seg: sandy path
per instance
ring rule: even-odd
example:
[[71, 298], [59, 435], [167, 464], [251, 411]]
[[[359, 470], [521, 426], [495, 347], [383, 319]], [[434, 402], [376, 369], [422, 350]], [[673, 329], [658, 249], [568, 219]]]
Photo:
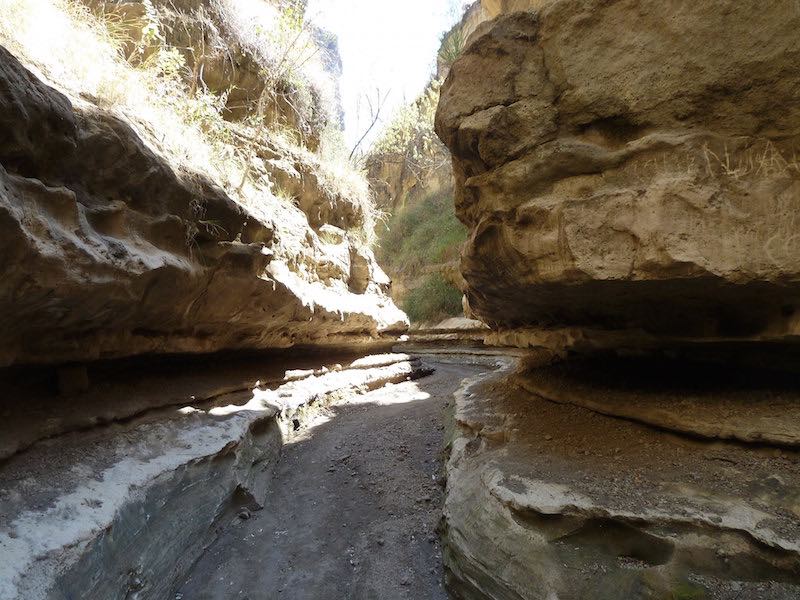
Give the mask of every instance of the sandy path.
[[417, 381], [393, 385], [335, 404], [309, 425], [309, 429], [284, 450], [263, 510], [236, 519], [197, 563], [176, 597], [184, 600], [285, 598], [301, 600], [359, 598], [408, 598], [437, 600], [447, 598], [442, 582], [441, 550], [436, 529], [441, 513], [442, 490], [436, 479], [441, 476], [444, 414], [453, 403], [452, 393], [464, 378], [488, 369], [470, 366], [437, 364], [434, 375]]

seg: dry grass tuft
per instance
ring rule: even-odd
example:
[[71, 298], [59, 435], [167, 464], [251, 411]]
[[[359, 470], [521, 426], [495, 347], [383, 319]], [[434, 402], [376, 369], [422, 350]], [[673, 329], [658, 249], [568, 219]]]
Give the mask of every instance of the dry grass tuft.
[[789, 160], [771, 141], [767, 140], [762, 144], [756, 144], [742, 151], [733, 153], [729, 151], [727, 143], [719, 154], [711, 150], [707, 143], [703, 149], [707, 172], [710, 175], [721, 173], [737, 180], [747, 178], [769, 178], [789, 174], [800, 175], [800, 164], [795, 153]]
[[[267, 206], [274, 206], [279, 191], [247, 166], [253, 159], [252, 149], [243, 141], [259, 133], [280, 146], [285, 145], [295, 154], [302, 154], [320, 164], [320, 180], [363, 208], [365, 216], [363, 231], [352, 232], [355, 237], [371, 243], [376, 215], [365, 179], [341, 157], [313, 155], [297, 143], [298, 135], [286, 135], [276, 123], [263, 132], [253, 123], [232, 124], [223, 118], [226, 97], [201, 88], [191, 89], [186, 82], [186, 64], [179, 50], [163, 44], [135, 60], [129, 60], [132, 24], [122, 15], [115, 13], [94, 14], [78, 0], [3, 0], [4, 17], [0, 22], [0, 42], [53, 85], [60, 88], [73, 98], [80, 98], [121, 115], [159, 152], [170, 159], [176, 168], [201, 172], [210, 176], [241, 204], [263, 213]], [[243, 37], [259, 53], [274, 52], [282, 25], [273, 15], [237, 13], [232, 7], [243, 3], [234, 0], [217, 0], [230, 8], [232, 25], [243, 27]], [[283, 52], [300, 52], [297, 58], [312, 78], [321, 76], [307, 58], [308, 44], [304, 39]], [[157, 22], [149, 22], [151, 41], [160, 39]]]

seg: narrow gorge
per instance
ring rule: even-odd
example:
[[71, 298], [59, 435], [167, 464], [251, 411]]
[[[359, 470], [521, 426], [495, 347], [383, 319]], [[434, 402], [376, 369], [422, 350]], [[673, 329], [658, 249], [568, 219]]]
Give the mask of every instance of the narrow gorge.
[[[417, 3], [273, 0], [0, 0], [0, 489], [0, 600], [432, 599], [491, 600], [796, 600], [800, 595], [800, 243], [795, 222], [800, 212], [800, 8], [792, 2], [649, 0], [494, 0]], [[362, 71], [363, 42], [385, 37], [381, 67], [404, 93], [381, 92], [375, 72]], [[418, 31], [380, 32], [400, 11], [418, 22]], [[430, 42], [430, 69], [412, 58]], [[409, 102], [402, 78], [414, 70], [414, 95]], [[352, 112], [370, 108], [365, 126]]]

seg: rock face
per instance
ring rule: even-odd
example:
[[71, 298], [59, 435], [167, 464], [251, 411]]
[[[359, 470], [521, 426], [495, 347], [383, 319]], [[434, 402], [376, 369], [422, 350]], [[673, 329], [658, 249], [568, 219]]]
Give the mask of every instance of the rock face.
[[460, 262], [470, 311], [494, 329], [487, 339], [530, 350], [523, 363], [503, 362], [509, 374], [465, 386], [456, 403], [457, 428], [450, 461], [444, 521], [449, 588], [461, 599], [565, 600], [794, 599], [800, 594], [796, 338], [800, 330], [800, 248], [794, 228], [800, 209], [800, 170], [794, 152], [800, 133], [798, 42], [799, 11], [786, 3], [766, 11], [760, 3], [575, 0], [485, 1], [484, 8], [497, 19], [480, 26], [443, 86], [436, 121], [437, 133], [453, 153], [457, 215], [471, 230]]
[[[290, 363], [275, 357], [230, 361], [201, 359], [164, 368], [159, 378], [148, 380], [139, 369], [123, 369], [103, 378], [103, 392], [74, 400], [68, 409], [52, 408], [45, 414], [54, 417], [55, 429], [42, 431], [43, 413], [17, 411], [0, 426], [3, 442], [28, 442], [27, 451], [15, 453], [4, 443], [0, 451], [0, 510], [4, 516], [0, 528], [0, 595], [4, 600], [174, 598], [183, 577], [217, 535], [239, 515], [262, 509], [269, 488], [277, 484], [271, 477], [283, 443], [290, 440], [335, 399], [415, 378], [426, 372], [417, 359], [391, 354], [366, 357], [314, 370], [285, 370]], [[108, 412], [98, 420], [98, 405]], [[107, 398], [121, 398], [121, 403], [110, 403]]]
[[495, 328], [573, 326], [644, 331], [661, 337], [720, 338], [787, 338], [800, 333], [800, 251], [794, 225], [800, 210], [800, 170], [793, 151], [800, 134], [800, 108], [797, 104], [800, 11], [786, 3], [766, 11], [759, 2], [613, 2], [565, 0], [538, 3], [538, 11], [505, 14], [479, 28], [444, 84], [436, 122], [437, 132], [453, 154], [458, 216], [472, 231], [461, 262], [471, 311]]
[[343, 199], [305, 193], [302, 210], [264, 194], [264, 204], [245, 209], [202, 174], [179, 171], [124, 119], [79, 100], [71, 99], [38, 79], [9, 53], [0, 49], [0, 322], [0, 365], [110, 358], [150, 352], [203, 352], [231, 348], [285, 347], [299, 344], [346, 345], [374, 341], [382, 334], [405, 330], [406, 319], [387, 297], [388, 280], [374, 262], [373, 255], [344, 230], [359, 219], [358, 207]]
[[[792, 600], [800, 595], [800, 522], [798, 518], [798, 451], [673, 435], [664, 421], [658, 429], [529, 393], [509, 383], [505, 375], [516, 368], [513, 359], [501, 357], [502, 371], [488, 380], [468, 380], [456, 396], [456, 431], [452, 445], [444, 513], [445, 559], [449, 586], [456, 598], [519, 600], [728, 600], [747, 599]], [[696, 412], [695, 417], [713, 426], [720, 403]], [[764, 395], [772, 393], [768, 385], [750, 385]], [[616, 386], [637, 376], [616, 377]], [[748, 424], [751, 430], [770, 423]]]
[[501, 14], [538, 8], [544, 6], [549, 0], [481, 0], [482, 9], [489, 18], [494, 18]]

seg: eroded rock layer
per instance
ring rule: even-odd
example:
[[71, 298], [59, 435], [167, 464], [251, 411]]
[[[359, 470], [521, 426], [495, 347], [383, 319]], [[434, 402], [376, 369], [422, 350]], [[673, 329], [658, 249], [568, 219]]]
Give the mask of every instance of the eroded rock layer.
[[472, 231], [461, 261], [472, 312], [496, 328], [563, 325], [625, 330], [638, 329], [659, 336], [788, 338], [799, 332], [800, 258], [795, 222], [800, 211], [800, 174], [794, 152], [800, 133], [800, 72], [796, 67], [800, 43], [795, 33], [800, 22], [797, 8], [783, 2], [766, 10], [761, 2], [603, 1], [564, 0], [538, 3], [535, 11], [505, 14], [479, 28], [444, 84], [437, 116], [437, 132], [454, 155], [457, 214]]
[[269, 487], [278, 484], [270, 478], [284, 442], [303, 432], [309, 418], [321, 412], [333, 399], [412, 379], [428, 372], [417, 360], [401, 353], [367, 356], [322, 368], [285, 370], [290, 364], [275, 357], [225, 360], [218, 357], [165, 369], [160, 380], [146, 380], [138, 368], [126, 368], [104, 378], [104, 398], [124, 398], [101, 419], [97, 419], [97, 394], [72, 401], [69, 418], [54, 411], [55, 429], [42, 432], [38, 410], [5, 422], [0, 427], [2, 438], [19, 442], [10, 455], [2, 448], [0, 478], [0, 555], [0, 597], [10, 600], [172, 598], [189, 568], [230, 521], [262, 508]]
[[129, 121], [76, 98], [69, 98], [41, 80], [6, 51], [0, 48], [0, 359], [0, 365], [108, 358], [152, 352], [205, 352], [228, 348], [262, 348], [301, 345], [352, 345], [376, 340], [383, 334], [404, 330], [407, 320], [386, 295], [389, 283], [367, 249], [346, 231], [352, 215], [319, 192], [317, 207], [305, 182], [306, 206], [281, 205], [265, 191], [263, 206], [242, 207], [204, 175], [177, 169]]
[[[516, 368], [513, 358], [499, 358], [503, 371], [486, 380], [468, 380], [456, 396], [456, 429], [450, 458], [444, 515], [445, 557], [449, 587], [459, 599], [558, 600], [574, 599], [613, 600], [739, 599], [792, 600], [800, 594], [800, 519], [797, 450], [724, 442], [706, 430], [706, 440], [669, 433], [670, 422], [661, 422], [658, 429], [597, 411], [608, 393], [588, 407], [555, 402], [517, 387], [506, 375]], [[719, 422], [718, 401], [708, 410], [693, 414], [694, 422], [712, 428]], [[758, 417], [750, 428], [771, 431], [775, 423]], [[776, 393], [768, 384], [761, 385], [761, 394]], [[545, 380], [553, 373], [547, 369], [535, 375]], [[558, 383], [569, 382], [573, 376], [562, 373]], [[574, 378], [579, 391], [585, 375]], [[652, 392], [648, 398], [658, 401], [664, 396]], [[680, 383], [691, 386], [691, 378]]]
[[794, 228], [800, 209], [800, 170], [794, 153], [800, 131], [797, 9], [785, 3], [765, 9], [762, 3], [599, 0], [484, 1], [484, 8], [498, 18], [478, 28], [443, 86], [436, 121], [437, 133], [453, 153], [457, 215], [471, 230], [460, 262], [470, 311], [492, 328], [486, 342], [529, 349], [521, 365], [503, 359], [504, 369], [518, 373], [466, 385], [457, 397], [457, 429], [450, 461], [444, 523], [449, 588], [461, 599], [557, 600], [797, 598], [800, 591], [800, 513], [797, 464], [797, 353], [800, 253]]

